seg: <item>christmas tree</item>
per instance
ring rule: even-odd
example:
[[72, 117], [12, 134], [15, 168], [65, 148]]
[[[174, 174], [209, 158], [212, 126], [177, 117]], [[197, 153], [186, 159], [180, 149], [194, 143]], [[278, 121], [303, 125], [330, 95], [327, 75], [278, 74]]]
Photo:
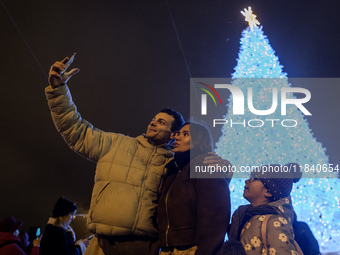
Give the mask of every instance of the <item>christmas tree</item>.
[[[242, 33], [240, 50], [235, 71], [232, 75], [232, 84], [241, 90], [244, 95], [248, 95], [248, 100], [243, 100], [249, 104], [242, 115], [234, 114], [233, 95], [228, 98], [228, 112], [224, 118], [230, 121], [222, 127], [222, 135], [216, 145], [216, 152], [224, 158], [229, 160], [235, 168], [257, 166], [269, 164], [279, 164], [284, 165], [291, 162], [297, 163], [302, 167], [296, 170], [303, 171], [303, 178], [295, 184], [291, 194], [294, 208], [298, 216], [298, 220], [306, 222], [312, 230], [319, 243], [321, 251], [340, 251], [340, 209], [339, 182], [336, 171], [339, 166], [330, 164], [324, 148], [314, 137], [304, 116], [310, 114], [306, 108], [286, 104], [286, 114], [282, 115], [282, 109], [274, 111], [276, 106], [282, 104], [280, 95], [286, 91], [297, 92], [288, 81], [286, 72], [284, 73], [277, 57], [254, 14], [250, 7], [242, 12], [248, 22], [249, 26]], [[243, 173], [235, 173], [230, 185], [232, 204], [232, 213], [239, 205], [248, 203], [243, 197], [244, 182], [247, 176]], [[287, 93], [285, 98], [298, 99], [293, 93]], [[267, 110], [266, 115], [262, 114]]]

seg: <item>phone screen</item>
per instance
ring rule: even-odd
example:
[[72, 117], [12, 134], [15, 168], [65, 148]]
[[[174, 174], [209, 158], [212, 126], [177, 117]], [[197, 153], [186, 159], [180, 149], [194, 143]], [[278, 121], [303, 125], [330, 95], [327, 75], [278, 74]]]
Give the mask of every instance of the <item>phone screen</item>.
[[37, 228], [36, 233], [36, 237], [39, 237], [41, 235], [41, 231], [40, 228]]

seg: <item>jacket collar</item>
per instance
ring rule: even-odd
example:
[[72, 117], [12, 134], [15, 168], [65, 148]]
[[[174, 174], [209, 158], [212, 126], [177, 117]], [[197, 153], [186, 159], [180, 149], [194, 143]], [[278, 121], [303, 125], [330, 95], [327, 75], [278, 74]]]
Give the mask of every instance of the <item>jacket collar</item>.
[[158, 153], [168, 158], [170, 158], [174, 155], [172, 151], [172, 148], [166, 144], [160, 145], [155, 145], [150, 142], [144, 135], [141, 135], [136, 137], [137, 141], [143, 146], [151, 149], [156, 148], [157, 152]]
[[70, 232], [74, 241], [76, 241], [76, 238], [75, 233], [71, 227], [70, 226], [56, 225], [56, 221], [57, 219], [52, 217], [51, 216], [48, 220], [47, 224], [50, 224], [54, 226], [59, 227], [63, 229], [68, 232]]

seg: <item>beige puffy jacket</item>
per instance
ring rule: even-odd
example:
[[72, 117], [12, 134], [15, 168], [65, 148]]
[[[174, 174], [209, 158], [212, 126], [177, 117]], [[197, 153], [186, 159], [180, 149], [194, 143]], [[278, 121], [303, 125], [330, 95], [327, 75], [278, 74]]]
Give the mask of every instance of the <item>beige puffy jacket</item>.
[[88, 219], [88, 227], [91, 232], [103, 235], [124, 235], [133, 234], [137, 235], [158, 236], [155, 226], [155, 212], [160, 191], [161, 181], [165, 171], [164, 165], [173, 157], [173, 152], [164, 146], [155, 146], [150, 144], [144, 136], [133, 138], [120, 134], [105, 132], [95, 128], [80, 116], [73, 102], [68, 87], [65, 85], [55, 89], [50, 86], [46, 87], [45, 92], [55, 126], [71, 149], [93, 162], [97, 163], [94, 185]]

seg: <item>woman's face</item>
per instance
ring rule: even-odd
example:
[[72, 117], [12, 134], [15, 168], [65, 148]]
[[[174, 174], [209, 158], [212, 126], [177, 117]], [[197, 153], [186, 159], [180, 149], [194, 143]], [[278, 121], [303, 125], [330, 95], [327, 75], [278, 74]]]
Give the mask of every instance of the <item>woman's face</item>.
[[66, 225], [70, 225], [72, 221], [75, 217], [75, 215], [76, 211], [75, 211], [71, 213], [70, 213], [67, 215], [63, 217], [63, 223]]
[[182, 128], [179, 132], [175, 133], [174, 152], [177, 153], [182, 153], [191, 149], [190, 140], [190, 124], [183, 126]]

